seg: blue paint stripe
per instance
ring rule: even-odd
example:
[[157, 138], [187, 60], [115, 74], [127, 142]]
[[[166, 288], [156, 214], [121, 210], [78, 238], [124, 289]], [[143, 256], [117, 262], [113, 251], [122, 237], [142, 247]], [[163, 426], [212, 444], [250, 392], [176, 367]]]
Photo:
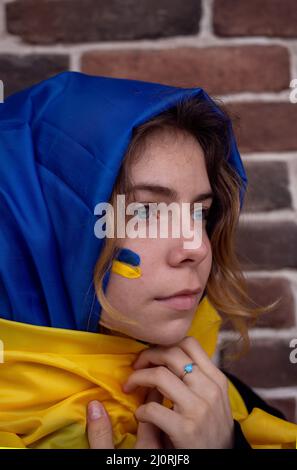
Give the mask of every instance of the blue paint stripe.
[[118, 260], [127, 264], [129, 264], [133, 266], [139, 266], [140, 264], [140, 256], [131, 250], [126, 248], [122, 248], [119, 252], [116, 258]]

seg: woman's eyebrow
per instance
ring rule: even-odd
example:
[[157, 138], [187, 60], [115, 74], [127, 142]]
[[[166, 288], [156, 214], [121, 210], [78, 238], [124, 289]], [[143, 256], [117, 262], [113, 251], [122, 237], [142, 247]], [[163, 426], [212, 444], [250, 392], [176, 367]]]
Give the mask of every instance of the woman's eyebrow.
[[[136, 185], [131, 188], [131, 191], [140, 190], [148, 191], [154, 193], [159, 194], [166, 197], [171, 199], [174, 200], [178, 199], [178, 194], [174, 189], [166, 187], [159, 185], [143, 183], [141, 183]], [[207, 199], [213, 199], [214, 195], [214, 193], [210, 190], [211, 191], [204, 192], [196, 195], [193, 200], [192, 202], [198, 202], [203, 201]]]

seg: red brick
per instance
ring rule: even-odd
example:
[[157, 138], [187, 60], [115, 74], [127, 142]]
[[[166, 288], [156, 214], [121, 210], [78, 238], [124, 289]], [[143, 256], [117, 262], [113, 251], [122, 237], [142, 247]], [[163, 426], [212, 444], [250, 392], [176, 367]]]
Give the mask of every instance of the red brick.
[[274, 221], [258, 222], [244, 222], [240, 221], [239, 228], [237, 233], [236, 242], [236, 248], [242, 266], [244, 270], [275, 269], [290, 268], [297, 269], [297, 225], [291, 221], [281, 222]]
[[1, 79], [4, 84], [4, 88], [5, 98], [14, 92], [19, 91], [49, 77], [69, 69], [69, 58], [67, 55], [53, 54], [30, 54], [24, 55], [0, 54], [0, 61]]
[[132, 0], [124, 2], [117, 0], [17, 0], [6, 5], [7, 27], [9, 33], [21, 36], [24, 41], [31, 43], [49, 44], [57, 42], [66, 43], [73, 43], [94, 41], [114, 41], [165, 37], [197, 34], [199, 27], [199, 22], [201, 11], [200, 0], [189, 0], [185, 2], [181, 0]]
[[230, 347], [224, 349], [221, 355], [221, 361], [220, 366], [232, 373], [248, 385], [252, 387], [265, 388], [281, 387], [296, 386], [297, 364], [290, 363], [290, 354], [293, 350], [289, 346], [291, 340], [269, 339], [253, 340], [249, 353], [238, 360], [231, 360], [226, 358], [226, 353], [234, 352], [234, 347]]
[[265, 400], [270, 406], [274, 407], [282, 412], [288, 421], [296, 423], [296, 402], [295, 398], [291, 397], [293, 398], [277, 398], [271, 399], [273, 398], [265, 399]]
[[[290, 80], [288, 50], [280, 46], [234, 46], [232, 47], [212, 47], [206, 48], [180, 47], [172, 49], [152, 50], [129, 50], [95, 51], [84, 53], [82, 60], [82, 71], [89, 74], [135, 79], [163, 83], [174, 86], [195, 87], [199, 86], [206, 89], [210, 93], [222, 94], [234, 92], [251, 91], [259, 92], [264, 91], [279, 91], [288, 88]], [[262, 66], [265, 60], [265, 67]]]
[[244, 212], [249, 212], [268, 211], [284, 209], [292, 209], [292, 204], [291, 195], [289, 190], [289, 186], [287, 164], [284, 162], [263, 162], [245, 161], [244, 165], [246, 170], [249, 182], [244, 203]]
[[297, 11], [296, 0], [215, 0], [214, 7], [214, 30], [217, 35], [229, 37], [234, 36], [267, 36], [271, 37], [275, 36], [288, 38], [293, 37], [297, 37]]
[[270, 151], [274, 152], [281, 151], [295, 151], [297, 148], [297, 134], [296, 130], [297, 122], [297, 104], [282, 102], [248, 102], [242, 103], [228, 103], [227, 108], [232, 114], [233, 118], [239, 118], [234, 127], [241, 152], [258, 151]]

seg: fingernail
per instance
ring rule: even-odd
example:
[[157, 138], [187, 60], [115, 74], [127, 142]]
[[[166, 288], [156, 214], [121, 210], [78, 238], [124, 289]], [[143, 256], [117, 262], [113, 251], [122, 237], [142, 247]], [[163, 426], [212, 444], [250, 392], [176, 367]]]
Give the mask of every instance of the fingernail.
[[88, 408], [88, 413], [89, 419], [94, 420], [98, 419], [103, 416], [103, 409], [101, 404], [97, 401], [93, 401], [89, 403]]

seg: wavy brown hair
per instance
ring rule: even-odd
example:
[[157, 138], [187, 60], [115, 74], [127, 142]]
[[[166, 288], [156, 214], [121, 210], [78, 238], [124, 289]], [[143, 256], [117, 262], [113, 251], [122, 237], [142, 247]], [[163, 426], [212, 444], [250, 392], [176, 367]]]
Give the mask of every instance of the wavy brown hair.
[[[279, 300], [267, 306], [260, 306], [253, 301], [248, 294], [247, 284], [235, 251], [235, 240], [240, 211], [240, 190], [242, 183], [237, 173], [228, 162], [231, 150], [230, 146], [231, 120], [223, 105], [214, 101], [216, 110], [211, 102], [196, 97], [181, 100], [174, 106], [140, 125], [133, 130], [132, 136], [113, 190], [110, 202], [116, 212], [116, 195], [131, 193], [130, 168], [137, 160], [141, 159], [147, 140], [153, 133], [162, 131], [185, 132], [195, 137], [203, 149], [208, 176], [214, 196], [207, 222], [206, 229], [212, 248], [213, 257], [211, 270], [204, 294], [221, 315], [224, 321], [230, 320], [244, 341], [244, 352], [249, 348], [248, 328], [254, 324], [258, 316], [275, 308]], [[117, 251], [117, 238], [105, 238], [103, 249], [94, 269], [94, 282], [96, 294], [101, 305], [111, 316], [124, 319], [123, 315], [109, 304], [102, 289], [102, 281], [105, 273], [111, 266], [112, 261]]]

